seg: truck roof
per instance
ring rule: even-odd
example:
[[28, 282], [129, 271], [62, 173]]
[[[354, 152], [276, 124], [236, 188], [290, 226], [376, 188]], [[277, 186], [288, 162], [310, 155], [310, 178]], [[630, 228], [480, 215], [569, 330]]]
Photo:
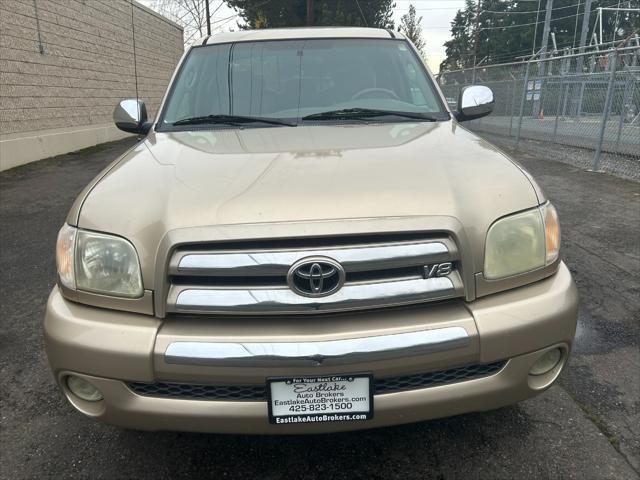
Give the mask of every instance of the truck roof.
[[402, 33], [385, 29], [357, 27], [300, 27], [298, 28], [262, 29], [250, 30], [242, 30], [234, 32], [225, 32], [203, 37], [192, 44], [195, 45], [207, 45], [224, 43], [239, 42], [274, 40], [303, 39], [330, 38], [397, 38], [404, 39], [405, 37]]

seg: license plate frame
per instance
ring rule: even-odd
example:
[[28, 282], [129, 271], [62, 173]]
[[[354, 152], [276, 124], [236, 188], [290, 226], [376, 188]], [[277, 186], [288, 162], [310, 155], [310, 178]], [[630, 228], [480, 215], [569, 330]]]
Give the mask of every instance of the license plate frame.
[[[288, 377], [271, 377], [266, 379], [266, 389], [268, 408], [268, 418], [270, 424], [293, 424], [364, 421], [373, 419], [374, 413], [373, 374], [369, 373], [357, 373], [355, 374], [337, 374]], [[283, 409], [296, 406], [305, 407], [283, 414]], [[274, 405], [275, 401], [286, 402], [282, 405]], [[295, 385], [302, 385], [297, 393]], [[298, 393], [305, 396], [302, 398], [298, 397]], [[283, 393], [289, 397], [283, 399]], [[366, 396], [366, 401], [361, 398]], [[351, 408], [346, 404], [352, 404]], [[310, 386], [312, 391], [308, 391]], [[342, 386], [346, 388], [337, 388]]]

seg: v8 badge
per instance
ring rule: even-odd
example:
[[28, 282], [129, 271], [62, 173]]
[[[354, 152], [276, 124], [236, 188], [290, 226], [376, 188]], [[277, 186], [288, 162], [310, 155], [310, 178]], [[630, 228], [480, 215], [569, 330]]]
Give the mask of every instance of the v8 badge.
[[451, 262], [444, 263], [436, 264], [424, 266], [424, 275], [425, 279], [437, 277], [441, 277], [449, 275], [452, 271], [453, 266]]

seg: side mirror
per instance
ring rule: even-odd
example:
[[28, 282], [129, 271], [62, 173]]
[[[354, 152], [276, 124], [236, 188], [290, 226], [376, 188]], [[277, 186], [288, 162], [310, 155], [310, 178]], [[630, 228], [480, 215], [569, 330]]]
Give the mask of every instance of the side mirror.
[[126, 132], [137, 134], [146, 135], [150, 129], [151, 124], [148, 120], [146, 107], [144, 102], [134, 99], [127, 99], [121, 101], [116, 107], [113, 114], [113, 119], [117, 128]]
[[457, 109], [455, 113], [456, 119], [461, 122], [486, 116], [492, 112], [494, 105], [494, 98], [492, 90], [488, 87], [479, 85], [471, 85], [461, 89], [458, 102]]

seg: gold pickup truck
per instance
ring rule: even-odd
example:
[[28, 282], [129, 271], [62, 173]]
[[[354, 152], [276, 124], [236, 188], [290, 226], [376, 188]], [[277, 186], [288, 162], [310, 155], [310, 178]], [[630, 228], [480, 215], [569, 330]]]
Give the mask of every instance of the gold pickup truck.
[[108, 167], [77, 197], [57, 240], [58, 281], [49, 298], [44, 325], [47, 353], [56, 381], [75, 409], [90, 417], [132, 429], [278, 434], [316, 433], [379, 427], [497, 408], [529, 398], [550, 387], [568, 360], [576, 326], [578, 297], [572, 277], [559, 257], [560, 233], [556, 210], [530, 175], [503, 153], [465, 129], [462, 122], [490, 114], [494, 99], [490, 89], [475, 85], [462, 89], [453, 111], [410, 41], [398, 32], [361, 28], [315, 28], [231, 32], [201, 39], [184, 54], [155, 120], [149, 121], [144, 103], [134, 98], [118, 104], [113, 117], [119, 129], [144, 136], [143, 140]]

